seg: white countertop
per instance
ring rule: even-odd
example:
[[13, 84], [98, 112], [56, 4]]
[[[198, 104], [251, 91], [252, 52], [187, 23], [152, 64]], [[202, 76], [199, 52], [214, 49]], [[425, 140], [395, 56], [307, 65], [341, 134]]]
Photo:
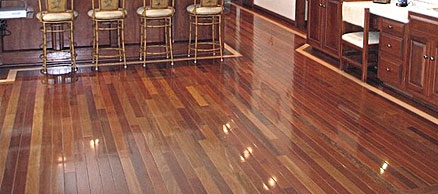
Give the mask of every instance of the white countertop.
[[358, 17], [358, 14], [364, 14], [363, 8], [370, 8], [370, 13], [390, 19], [404, 23], [409, 23], [408, 16], [409, 11], [420, 13], [429, 16], [438, 18], [438, 11], [433, 11], [431, 6], [426, 7], [422, 4], [413, 4], [415, 5], [410, 4], [406, 7], [399, 7], [395, 5], [397, 1], [393, 0], [390, 4], [382, 4], [374, 3], [370, 1], [343, 2], [343, 16], [345, 21], [351, 20], [354, 22], [352, 23], [357, 25], [362, 24], [360, 20], [364, 17]]

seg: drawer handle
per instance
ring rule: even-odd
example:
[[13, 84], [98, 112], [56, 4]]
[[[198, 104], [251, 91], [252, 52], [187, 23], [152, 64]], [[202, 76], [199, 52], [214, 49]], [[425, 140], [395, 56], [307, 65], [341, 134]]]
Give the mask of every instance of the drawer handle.
[[392, 25], [388, 25], [388, 29], [393, 29], [393, 26]]
[[429, 57], [426, 55], [424, 55], [423, 58], [427, 60]]
[[430, 57], [430, 60], [433, 61], [436, 59], [434, 57]]
[[388, 49], [389, 48], [392, 48], [392, 45], [391, 44], [387, 44]]
[[390, 72], [391, 70], [388, 66], [386, 69], [387, 72]]

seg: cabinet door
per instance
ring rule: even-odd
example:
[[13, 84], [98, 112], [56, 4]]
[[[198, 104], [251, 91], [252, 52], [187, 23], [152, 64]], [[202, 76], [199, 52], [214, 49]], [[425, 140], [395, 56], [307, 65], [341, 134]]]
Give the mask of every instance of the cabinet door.
[[314, 47], [320, 48], [321, 46], [322, 33], [323, 29], [322, 22], [322, 0], [309, 0], [308, 2], [309, 12], [307, 26], [308, 24], [307, 37], [307, 43]]
[[430, 72], [429, 77], [429, 83], [430, 101], [435, 104], [438, 104], [438, 63], [437, 59], [438, 55], [438, 42], [433, 42], [433, 43], [431, 46], [431, 55], [429, 59], [430, 59], [430, 68], [428, 71]]
[[427, 41], [424, 37], [418, 36], [412, 34], [409, 36], [408, 43], [409, 50], [408, 53], [408, 59], [406, 73], [406, 84], [407, 90], [415, 94], [419, 94], [423, 97], [427, 95], [426, 87], [427, 73], [426, 75], [427, 69], [427, 65], [429, 64], [428, 47]]
[[340, 16], [339, 12], [341, 8], [339, 0], [325, 0], [325, 3], [323, 3], [322, 15], [324, 26], [324, 30], [322, 33], [322, 48], [323, 50], [336, 56], [338, 55], [340, 36], [340, 31], [341, 27], [340, 20], [339, 16]]

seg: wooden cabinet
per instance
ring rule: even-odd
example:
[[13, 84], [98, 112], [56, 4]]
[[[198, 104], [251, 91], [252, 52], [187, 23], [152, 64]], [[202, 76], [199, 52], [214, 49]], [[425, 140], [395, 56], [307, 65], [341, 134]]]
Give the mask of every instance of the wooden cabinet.
[[308, 36], [307, 42], [309, 45], [335, 57], [338, 57], [339, 44], [340, 38], [340, 20], [341, 2], [338, 0], [309, 0], [309, 12], [307, 38]]
[[404, 47], [403, 35], [404, 33], [405, 25], [399, 22], [384, 18], [380, 18], [379, 27], [380, 31], [379, 50], [378, 74], [378, 78], [387, 84], [400, 88], [402, 87], [402, 68], [404, 63], [403, 59]]
[[[438, 61], [436, 58], [434, 61], [430, 62], [430, 73], [429, 77], [430, 85], [430, 90], [429, 88], [431, 100], [433, 102], [435, 102], [435, 104], [438, 104]], [[433, 45], [432, 43], [431, 50], [431, 55], [434, 56], [438, 57], [438, 43], [436, 40]]]
[[409, 31], [407, 35], [407, 53], [406, 78], [406, 91], [423, 100], [434, 105], [438, 105], [438, 71], [437, 67], [438, 49], [438, 35], [435, 30], [438, 29], [438, 19], [415, 13], [410, 13], [409, 16], [410, 21], [409, 26]]
[[307, 41], [310, 45], [315, 46], [319, 48], [321, 46], [322, 32], [323, 27], [322, 26], [322, 0], [309, 0], [308, 3], [308, 15], [308, 26], [307, 37]]
[[428, 53], [428, 43], [426, 38], [418, 36], [411, 32], [409, 35], [408, 44], [409, 49], [408, 54], [407, 70], [406, 79], [406, 88], [409, 92], [416, 93], [422, 96], [427, 96], [426, 87], [426, 83], [427, 75], [426, 70], [429, 62]]

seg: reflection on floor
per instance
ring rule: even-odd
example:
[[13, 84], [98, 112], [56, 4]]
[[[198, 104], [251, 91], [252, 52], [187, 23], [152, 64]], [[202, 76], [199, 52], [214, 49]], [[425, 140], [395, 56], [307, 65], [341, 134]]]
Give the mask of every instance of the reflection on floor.
[[195, 65], [190, 62], [179, 62], [173, 67], [157, 64], [144, 69], [139, 65], [124, 70], [119, 66], [110, 66], [95, 72], [83, 67], [76, 76], [63, 79], [42, 76], [37, 70], [18, 72], [15, 82], [0, 85], [0, 193], [235, 193], [391, 193], [406, 192], [419, 193], [436, 192], [438, 181], [438, 126], [377, 95], [295, 51], [305, 40], [269, 21], [233, 6], [226, 16], [225, 42], [244, 56], [237, 58], [230, 58], [221, 63], [216, 60], [207, 60]]

